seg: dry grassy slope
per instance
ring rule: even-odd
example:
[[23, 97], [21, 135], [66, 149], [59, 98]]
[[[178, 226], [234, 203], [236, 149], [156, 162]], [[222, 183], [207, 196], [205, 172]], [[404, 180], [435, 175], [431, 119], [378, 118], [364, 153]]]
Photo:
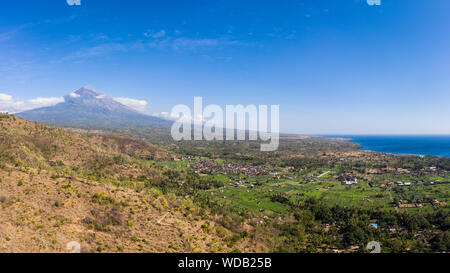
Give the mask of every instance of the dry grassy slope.
[[10, 156], [18, 163], [28, 166], [38, 166], [45, 167], [57, 163], [67, 165], [73, 167], [85, 167], [85, 162], [95, 156], [104, 156], [108, 157], [121, 156], [128, 156], [144, 158], [164, 158], [168, 155], [153, 145], [143, 141], [120, 136], [96, 135], [92, 135], [85, 133], [73, 133], [62, 129], [24, 120], [17, 117], [3, 115], [0, 119], [0, 151], [3, 156], [7, 158]]
[[64, 178], [52, 179], [49, 173], [43, 171], [39, 174], [31, 175], [32, 171], [16, 170], [9, 172], [1, 169], [0, 196], [0, 252], [67, 252], [66, 247], [67, 243], [74, 241], [81, 243], [83, 252], [176, 252], [228, 251], [217, 232], [229, 233], [211, 223], [208, 230], [201, 227], [207, 222], [197, 218], [195, 211], [186, 217], [182, 214], [186, 207], [196, 207], [188, 200], [178, 200], [174, 197], [152, 194], [138, 193], [129, 189], [119, 188], [85, 180]]
[[148, 178], [158, 178], [159, 174], [154, 170], [142, 167], [136, 159], [152, 159], [169, 158], [168, 154], [150, 143], [140, 140], [119, 136], [69, 132], [62, 129], [24, 120], [13, 116], [1, 115], [0, 120], [0, 168], [7, 164], [43, 169], [51, 167], [56, 171], [61, 172], [64, 168], [73, 169], [80, 173], [118, 179], [120, 177], [135, 178], [144, 176]]
[[[231, 251], [224, 242], [225, 238], [233, 233], [218, 225], [196, 207], [190, 200], [168, 195], [163, 195], [157, 190], [140, 192], [87, 180], [75, 175], [54, 175], [55, 169], [78, 168], [90, 171], [94, 162], [100, 165], [94, 168], [104, 168], [111, 172], [110, 176], [128, 174], [148, 174], [149, 170], [144, 170], [133, 162], [135, 156], [142, 157], [163, 157], [167, 156], [164, 152], [147, 143], [123, 137], [72, 133], [64, 130], [26, 121], [16, 117], [1, 115], [0, 123], [0, 252], [67, 252], [67, 243], [74, 241], [81, 243], [83, 252], [178, 252]], [[107, 159], [105, 165], [98, 163], [98, 158]], [[117, 163], [108, 159], [121, 157], [121, 162]]]

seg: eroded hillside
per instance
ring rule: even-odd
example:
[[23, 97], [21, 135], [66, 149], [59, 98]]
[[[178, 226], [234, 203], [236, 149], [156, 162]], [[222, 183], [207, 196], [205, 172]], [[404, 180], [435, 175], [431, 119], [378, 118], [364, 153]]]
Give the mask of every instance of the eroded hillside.
[[69, 132], [65, 130], [27, 121], [10, 115], [1, 115], [0, 120], [0, 252], [68, 252], [67, 244], [74, 241], [80, 243], [82, 252], [196, 252], [229, 251], [233, 250], [226, 241], [233, 235], [231, 231], [218, 224], [208, 212], [200, 208], [188, 197], [181, 197], [171, 193], [164, 193], [156, 187], [152, 187], [149, 181], [164, 181], [167, 170], [149, 163], [149, 159], [153, 160], [161, 158], [170, 159], [169, 154], [146, 142], [119, 136], [99, 135]]

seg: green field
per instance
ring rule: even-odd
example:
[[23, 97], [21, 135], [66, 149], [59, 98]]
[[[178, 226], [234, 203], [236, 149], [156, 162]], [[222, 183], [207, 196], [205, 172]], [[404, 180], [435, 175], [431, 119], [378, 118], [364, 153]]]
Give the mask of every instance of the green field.
[[[289, 209], [289, 205], [270, 200], [272, 196], [280, 194], [294, 203], [309, 198], [322, 198], [328, 205], [337, 205], [348, 207], [383, 208], [387, 210], [394, 210], [395, 207], [389, 195], [390, 190], [393, 199], [416, 200], [424, 199], [428, 198], [437, 199], [442, 202], [450, 202], [449, 185], [413, 185], [409, 187], [393, 187], [389, 188], [371, 187], [367, 181], [361, 181], [356, 185], [347, 186], [332, 178], [332, 173], [329, 173], [319, 178], [315, 178], [313, 182], [305, 182], [302, 178], [290, 179], [283, 179], [275, 180], [268, 176], [251, 177], [239, 176], [243, 181], [249, 181], [238, 186], [231, 186], [227, 184], [224, 188], [210, 190], [206, 192], [215, 200], [221, 203], [230, 205], [238, 211], [245, 211], [260, 212], [266, 215], [275, 215], [284, 213]], [[433, 206], [429, 203], [424, 203], [423, 208], [413, 209], [408, 209], [408, 211], [417, 211], [432, 210]], [[230, 182], [229, 177], [225, 175], [208, 175], [213, 179], [220, 179], [225, 182]], [[442, 177], [428, 177], [425, 181], [440, 180], [446, 179]], [[397, 177], [395, 181], [400, 180], [406, 182], [415, 180], [408, 180], [408, 177]], [[322, 170], [311, 172], [315, 175], [324, 173], [328, 170]], [[253, 186], [250, 185], [255, 182], [259, 183], [262, 185]]]

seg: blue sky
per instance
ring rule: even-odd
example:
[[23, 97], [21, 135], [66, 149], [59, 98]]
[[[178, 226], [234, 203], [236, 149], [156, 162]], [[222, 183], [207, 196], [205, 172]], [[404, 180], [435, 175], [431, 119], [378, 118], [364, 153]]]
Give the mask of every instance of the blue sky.
[[65, 0], [22, 0], [3, 2], [0, 11], [0, 107], [31, 107], [56, 101], [62, 96], [82, 86], [88, 86], [114, 97], [129, 98], [148, 102], [146, 113], [169, 112], [175, 104], [193, 105], [193, 96], [203, 96], [204, 104], [280, 104], [281, 131], [306, 134], [450, 134], [450, 0], [381, 0], [381, 6], [369, 6], [365, 0], [241, 1], [206, 1], [81, 0], [81, 6], [68, 6]]

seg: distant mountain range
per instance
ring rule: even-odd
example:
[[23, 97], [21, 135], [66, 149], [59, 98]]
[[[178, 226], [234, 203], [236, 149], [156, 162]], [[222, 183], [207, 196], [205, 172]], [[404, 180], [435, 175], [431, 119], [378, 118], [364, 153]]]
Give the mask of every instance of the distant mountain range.
[[27, 111], [16, 114], [18, 116], [30, 121], [35, 121], [58, 126], [82, 128], [92, 129], [119, 128], [169, 128], [173, 122], [141, 113], [116, 101], [112, 98], [89, 88], [83, 87], [65, 96], [63, 102], [53, 106], [40, 108]]

